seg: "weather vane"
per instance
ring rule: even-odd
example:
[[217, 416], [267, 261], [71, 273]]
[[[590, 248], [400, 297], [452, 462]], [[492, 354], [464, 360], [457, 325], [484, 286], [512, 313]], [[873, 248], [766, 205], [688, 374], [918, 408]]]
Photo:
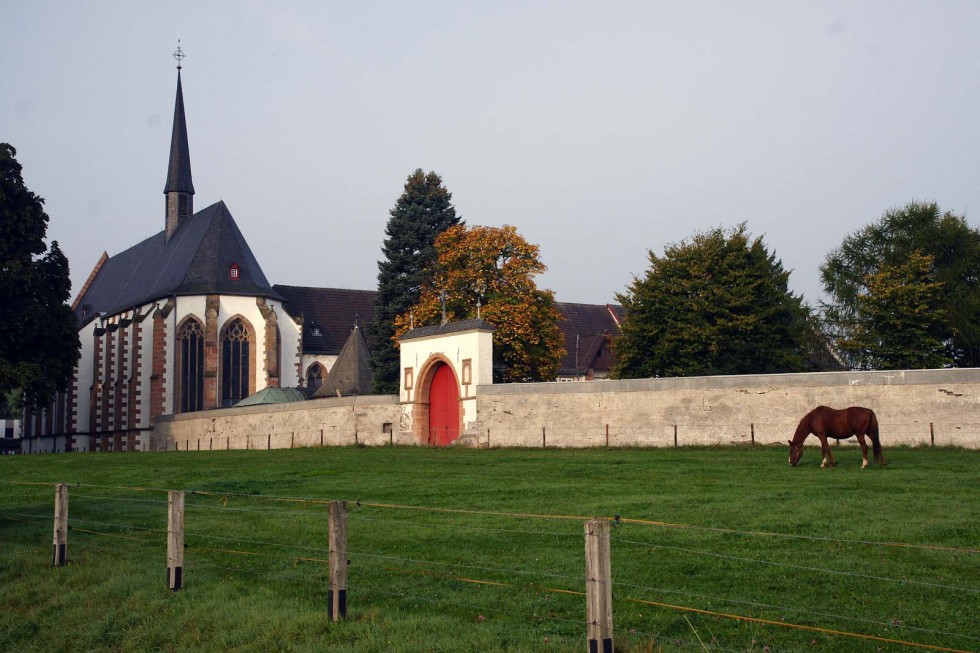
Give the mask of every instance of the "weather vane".
[[179, 63], [177, 67], [179, 71], [182, 67], [180, 62], [187, 56], [183, 52], [180, 46], [180, 39], [178, 39], [178, 46], [176, 50], [172, 55], [175, 60]]

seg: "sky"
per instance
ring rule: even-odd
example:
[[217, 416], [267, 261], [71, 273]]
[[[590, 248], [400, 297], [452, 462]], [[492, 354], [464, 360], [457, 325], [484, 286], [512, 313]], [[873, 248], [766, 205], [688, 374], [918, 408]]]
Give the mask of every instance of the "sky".
[[932, 201], [980, 226], [980, 3], [944, 1], [675, 1], [611, 2], [479, 1], [415, 2], [105, 1], [0, 0], [0, 140], [14, 145], [27, 187], [46, 200], [49, 240], [57, 240], [70, 261], [73, 296], [103, 253], [116, 254], [164, 229], [164, 196], [176, 83], [175, 48], [184, 51], [182, 78], [197, 210], [224, 199], [271, 283], [374, 290], [386, 222], [408, 176], [418, 168], [440, 174], [461, 217], [470, 225], [512, 225], [539, 249], [547, 270], [537, 281], [565, 302], [610, 303], [650, 267], [648, 257], [706, 230], [746, 225], [790, 271], [789, 288], [813, 306], [823, 299], [818, 268], [845, 237], [911, 201]]

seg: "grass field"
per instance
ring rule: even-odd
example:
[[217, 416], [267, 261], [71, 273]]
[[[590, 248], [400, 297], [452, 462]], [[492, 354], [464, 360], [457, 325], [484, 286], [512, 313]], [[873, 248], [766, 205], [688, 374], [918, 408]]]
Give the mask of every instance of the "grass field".
[[[799, 468], [788, 467], [786, 448], [498, 450], [351, 447], [303, 450], [0, 456], [0, 651], [308, 651], [585, 651], [584, 521], [621, 516], [611, 534], [616, 651], [853, 651], [980, 650], [980, 452], [951, 449], [888, 449], [889, 468], [861, 470], [857, 448], [839, 449], [837, 469], [820, 469], [816, 447], [809, 447]], [[349, 619], [335, 624], [327, 619], [327, 514], [322, 501], [343, 499], [349, 503]], [[185, 588], [177, 593], [166, 590], [166, 489], [186, 489]], [[69, 566], [51, 568], [53, 495], [55, 482], [70, 482]]]

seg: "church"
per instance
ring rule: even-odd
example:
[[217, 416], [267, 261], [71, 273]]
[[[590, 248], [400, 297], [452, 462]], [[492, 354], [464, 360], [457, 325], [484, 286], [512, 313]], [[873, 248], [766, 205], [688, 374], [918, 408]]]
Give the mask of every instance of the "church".
[[[311, 396], [370, 394], [368, 347], [362, 328], [372, 321], [375, 291], [271, 285], [223, 200], [195, 212], [192, 172], [179, 64], [162, 230], [114, 256], [103, 253], [72, 304], [80, 332], [81, 357], [68, 389], [44, 410], [25, 415], [22, 436], [27, 442], [39, 437], [46, 451], [147, 451], [153, 424], [158, 416], [230, 407], [269, 388], [303, 388]], [[558, 380], [583, 380], [606, 377], [613, 361], [610, 344], [622, 318], [620, 306], [558, 303], [567, 351]]]

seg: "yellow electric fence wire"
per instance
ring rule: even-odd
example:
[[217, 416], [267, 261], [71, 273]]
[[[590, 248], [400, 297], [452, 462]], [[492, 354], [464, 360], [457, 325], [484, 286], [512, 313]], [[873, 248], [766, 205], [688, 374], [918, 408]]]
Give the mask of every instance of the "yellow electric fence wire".
[[155, 544], [156, 542], [144, 538], [140, 538], [118, 534], [105, 532], [95, 531], [78, 528], [73, 526], [71, 529], [72, 532], [76, 532], [101, 535], [140, 542], [147, 544]]
[[[444, 508], [385, 503], [363, 502], [354, 502], [357, 506], [430, 512], [542, 519], [573, 520], [578, 521], [600, 519], [626, 524], [652, 525], [667, 528], [696, 530], [721, 533], [799, 539], [842, 541], [849, 541], [762, 531], [745, 531], [715, 527], [709, 527], [662, 521], [622, 517], [571, 515], [540, 513], [520, 513]], [[311, 498], [281, 497], [257, 495], [244, 495], [232, 493], [200, 490], [188, 490], [193, 495], [229, 497], [230, 496], [296, 503], [306, 503], [318, 505], [328, 505], [330, 500]], [[853, 541], [859, 543], [899, 548], [907, 548], [977, 554], [980, 549], [948, 546], [895, 542]], [[5, 484], [22, 485], [55, 486], [52, 483], [0, 481]], [[165, 491], [158, 488], [132, 487], [116, 487], [115, 489], [158, 492]], [[93, 487], [114, 487], [88, 484], [84, 484]]]
[[686, 612], [690, 612], [735, 620], [783, 627], [827, 634], [901, 645], [951, 653], [970, 653], [969, 651], [902, 640], [886, 638], [863, 634], [779, 621], [718, 612], [695, 608], [633, 598], [624, 598], [623, 600], [636, 603]]
[[[713, 611], [685, 606], [626, 597], [619, 600], [685, 612], [689, 612], [722, 618], [820, 633], [830, 635], [868, 640], [950, 653], [970, 653], [970, 651], [877, 636], [780, 621]], [[454, 580], [471, 583], [510, 587], [517, 587], [512, 583], [494, 582], [460, 577], [432, 572], [424, 572], [388, 567], [389, 570], [432, 576], [440, 576]], [[544, 591], [575, 596], [585, 596], [585, 592], [551, 588], [542, 588]]]
[[[652, 525], [666, 528], [698, 530], [730, 534], [807, 539], [825, 539], [805, 536], [761, 531], [744, 531], [713, 527], [709, 527], [635, 518], [569, 515], [538, 513], [520, 513], [485, 511], [466, 509], [438, 508], [384, 503], [360, 502], [360, 506], [458, 514], [469, 514], [495, 516], [586, 521], [593, 519], [601, 519], [626, 524]], [[893, 547], [938, 550], [965, 553], [980, 553], [980, 549], [894, 542], [863, 542], [869, 544]]]

